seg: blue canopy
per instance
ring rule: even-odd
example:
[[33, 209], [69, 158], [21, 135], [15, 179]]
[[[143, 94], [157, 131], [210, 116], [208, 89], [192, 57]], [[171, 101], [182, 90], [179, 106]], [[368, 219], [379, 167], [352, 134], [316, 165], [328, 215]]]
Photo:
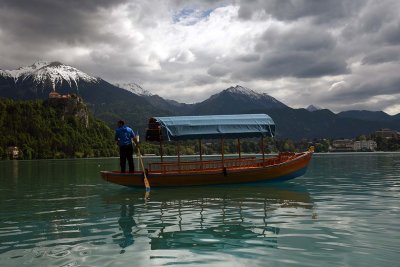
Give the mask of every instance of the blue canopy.
[[165, 140], [172, 141], [194, 139], [244, 138], [259, 137], [273, 137], [275, 133], [275, 125], [271, 117], [265, 114], [239, 114], [235, 115], [218, 115], [196, 116], [155, 117], [149, 120], [149, 127], [146, 134], [146, 140], [151, 141], [158, 141]]

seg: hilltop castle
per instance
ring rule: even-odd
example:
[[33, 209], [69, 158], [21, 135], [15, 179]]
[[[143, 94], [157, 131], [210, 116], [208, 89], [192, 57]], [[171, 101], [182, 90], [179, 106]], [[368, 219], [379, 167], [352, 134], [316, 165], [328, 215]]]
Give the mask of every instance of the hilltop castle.
[[64, 111], [64, 115], [60, 118], [63, 120], [65, 119], [65, 115], [71, 115], [76, 117], [84, 124], [86, 128], [89, 126], [89, 114], [86, 106], [83, 101], [81, 97], [75, 94], [71, 94], [63, 95], [53, 90], [53, 91], [49, 93], [48, 102], [50, 106], [57, 108], [62, 108]]
[[82, 98], [76, 95], [77, 94], [72, 94], [62, 95], [55, 91], [53, 91], [49, 93], [49, 98], [48, 96], [49, 101], [53, 102], [66, 101], [76, 99], [77, 102], [80, 103], [82, 102]]

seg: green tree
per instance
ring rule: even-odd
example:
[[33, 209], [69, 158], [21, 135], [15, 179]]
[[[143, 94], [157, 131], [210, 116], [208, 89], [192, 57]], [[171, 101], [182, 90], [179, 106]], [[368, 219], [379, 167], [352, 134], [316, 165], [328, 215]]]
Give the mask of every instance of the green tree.
[[[63, 102], [59, 105], [53, 105], [46, 101], [37, 100], [31, 101], [15, 101], [7, 99], [0, 99], [0, 147], [3, 155], [9, 146], [17, 146], [21, 149], [23, 159], [52, 158], [60, 158], [82, 156], [91, 157], [96, 156], [114, 156], [118, 154], [113, 139], [113, 130], [87, 112], [86, 106], [80, 103], [74, 111], [67, 111], [63, 106]], [[76, 116], [86, 112], [89, 119], [89, 127], [80, 119]]]

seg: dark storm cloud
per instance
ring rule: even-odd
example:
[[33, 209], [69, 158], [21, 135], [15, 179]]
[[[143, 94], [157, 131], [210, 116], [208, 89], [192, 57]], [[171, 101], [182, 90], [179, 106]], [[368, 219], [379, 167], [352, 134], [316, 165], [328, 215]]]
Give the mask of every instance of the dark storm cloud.
[[[30, 64], [39, 59], [58, 60], [110, 81], [143, 83], [149, 90], [161, 88], [160, 92], [174, 92], [178, 98], [182, 89], [190, 97], [190, 90], [198, 90], [192, 95], [207, 97], [213, 88], [220, 89], [232, 82], [245, 85], [251, 83], [268, 93], [282, 89], [282, 95], [289, 104], [314, 104], [322, 106], [360, 106], [370, 104], [382, 108], [396, 101], [400, 103], [398, 71], [400, 64], [400, 0], [223, 0], [219, 1], [209, 0], [42, 0], [0, 0], [0, 68], [7, 69]], [[179, 14], [185, 14], [185, 19], [196, 23], [180, 23]], [[335, 82], [341, 85], [329, 90]], [[203, 99], [188, 99], [189, 103]], [[295, 100], [290, 95], [298, 95]], [[384, 94], [386, 101], [380, 100]]]
[[354, 99], [361, 100], [368, 99], [374, 96], [389, 95], [395, 95], [400, 93], [400, 76], [395, 73], [390, 73], [384, 76], [382, 76], [377, 73], [370, 73], [370, 77], [360, 77], [363, 81], [357, 80], [349, 81], [348, 84], [334, 91], [330, 94], [327, 94], [330, 100], [350, 101], [349, 102], [356, 100]]
[[[9, 56], [3, 58], [2, 63], [4, 68], [16, 68], [22, 66], [29, 65], [38, 60], [48, 60], [61, 61], [72, 64], [76, 67], [88, 66], [87, 62], [74, 61], [77, 52], [72, 49], [90, 49], [91, 46], [104, 43], [107, 44], [112, 44], [114, 37], [112, 33], [105, 33], [98, 30], [104, 24], [104, 10], [109, 10], [116, 6], [123, 4], [126, 0], [107, 1], [109, 0], [73, 0], [69, 1], [57, 0], [2, 0], [0, 3], [0, 50]], [[97, 72], [95, 68], [91, 67], [83, 70], [96, 75], [102, 74]], [[67, 62], [68, 58], [73, 59]]]
[[253, 20], [260, 19], [260, 10], [264, 12], [262, 18], [271, 17], [283, 23], [284, 27], [269, 28], [255, 46], [256, 51], [261, 55], [260, 63], [242, 67], [234, 75], [241, 78], [245, 75], [260, 79], [267, 79], [293, 77], [304, 79], [314, 78], [315, 82], [321, 77], [342, 77], [343, 85], [329, 92], [329, 84], [324, 88], [313, 87], [314, 92], [311, 96], [323, 105], [342, 107], [344, 102], [350, 107], [362, 107], [366, 108], [370, 105], [382, 109], [400, 100], [400, 82], [398, 72], [394, 70], [400, 68], [400, 20], [398, 16], [400, 9], [400, 2], [395, 0], [372, 1], [364, 0], [274, 0], [266, 1], [256, 0], [254, 1], [241, 1], [239, 16], [245, 20]]
[[198, 85], [204, 85], [211, 84], [216, 82], [216, 78], [209, 75], [195, 75], [192, 80], [193, 84]]
[[356, 8], [358, 3], [362, 2], [364, 0], [354, 0], [350, 1], [346, 0], [270, 0], [266, 1], [262, 0], [256, 0], [248, 1], [242, 0], [240, 3], [239, 16], [244, 19], [251, 19], [253, 14], [263, 9], [268, 14], [279, 20], [287, 21], [296, 20], [308, 17], [313, 19], [317, 23], [325, 23], [340, 19], [349, 16]]
[[1, 5], [0, 28], [4, 31], [15, 41], [31, 43], [44, 43], [53, 41], [71, 43], [79, 43], [92, 42], [97, 40], [103, 38], [96, 30], [96, 26], [101, 22], [96, 15], [100, 9], [107, 9], [113, 6], [126, 2], [125, 0], [110, 1], [104, 0], [74, 0], [70, 1], [56, 0], [3, 0]]
[[312, 25], [304, 24], [299, 24], [294, 27], [290, 29], [286, 30], [281, 30], [269, 29], [263, 34], [262, 38], [258, 44], [257, 44], [256, 48], [260, 53], [265, 48], [272, 48], [281, 50], [300, 51], [310, 51], [327, 50], [331, 50], [335, 48], [336, 44], [335, 38], [328, 32], [326, 28], [317, 27]]
[[254, 78], [262, 78], [267, 79], [279, 77], [289, 77], [306, 78], [338, 75], [348, 73], [347, 63], [344, 57], [340, 55], [336, 49], [336, 40], [323, 28], [300, 24], [299, 26], [284, 30], [268, 29], [259, 40], [255, 47], [257, 54], [260, 59], [252, 64], [242, 64], [239, 71], [233, 76], [243, 78], [244, 74]]
[[383, 40], [388, 43], [392, 45], [400, 45], [400, 19], [396, 24], [396, 22], [391, 25], [390, 25], [385, 29], [383, 30], [382, 35]]
[[260, 60], [260, 55], [255, 53], [249, 53], [249, 54], [238, 56], [235, 60], [239, 61], [240, 62], [254, 62]]
[[348, 72], [346, 64], [344, 60], [333, 55], [326, 55], [325, 53], [299, 52], [281, 51], [283, 52], [268, 53], [256, 64], [250, 65], [236, 73], [236, 77], [240, 77], [244, 73], [254, 78], [262, 79], [261, 78], [266, 79], [284, 77], [308, 78], [343, 74]]
[[362, 59], [362, 64], [366, 64], [371, 65], [384, 63], [391, 62], [396, 62], [400, 61], [400, 47], [396, 46], [391, 46], [393, 47], [386, 47], [378, 48], [377, 50], [373, 51], [367, 55]]
[[214, 65], [210, 67], [207, 72], [210, 75], [216, 77], [222, 77], [229, 73], [229, 71], [228, 67], [221, 65]]
[[194, 8], [213, 8], [224, 5], [225, 4], [233, 2], [234, 1], [218, 0], [200, 0], [202, 1], [194, 0], [173, 0], [171, 1], [170, 1], [172, 6], [179, 8], [190, 6]]

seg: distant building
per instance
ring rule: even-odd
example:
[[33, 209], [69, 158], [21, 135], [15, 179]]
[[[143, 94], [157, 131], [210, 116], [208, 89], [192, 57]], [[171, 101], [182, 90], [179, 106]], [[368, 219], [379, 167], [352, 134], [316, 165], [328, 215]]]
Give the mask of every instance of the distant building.
[[354, 144], [354, 150], [357, 151], [375, 151], [377, 148], [377, 143], [375, 141], [371, 140], [363, 140], [359, 141], [355, 141]]
[[349, 139], [343, 139], [341, 140], [334, 140], [332, 144], [331, 151], [334, 152], [349, 152], [354, 151], [354, 141]]
[[78, 96], [75, 94], [70, 94], [64, 95], [57, 93], [59, 92], [53, 91], [49, 93], [49, 97], [48, 97], [50, 101], [57, 101], [61, 100], [62, 101], [69, 100], [73, 100], [78, 102], [78, 103], [82, 102], [82, 99]]
[[61, 98], [61, 96], [58, 92], [54, 91], [53, 91], [49, 93], [49, 99], [54, 99]]
[[11, 159], [18, 159], [19, 155], [19, 148], [16, 146], [10, 146], [12, 147], [8, 147], [7, 152], [8, 157]]
[[381, 137], [386, 139], [390, 139], [395, 138], [395, 139], [399, 138], [399, 133], [396, 131], [386, 128], [382, 129], [381, 129], [375, 132], [376, 137]]

